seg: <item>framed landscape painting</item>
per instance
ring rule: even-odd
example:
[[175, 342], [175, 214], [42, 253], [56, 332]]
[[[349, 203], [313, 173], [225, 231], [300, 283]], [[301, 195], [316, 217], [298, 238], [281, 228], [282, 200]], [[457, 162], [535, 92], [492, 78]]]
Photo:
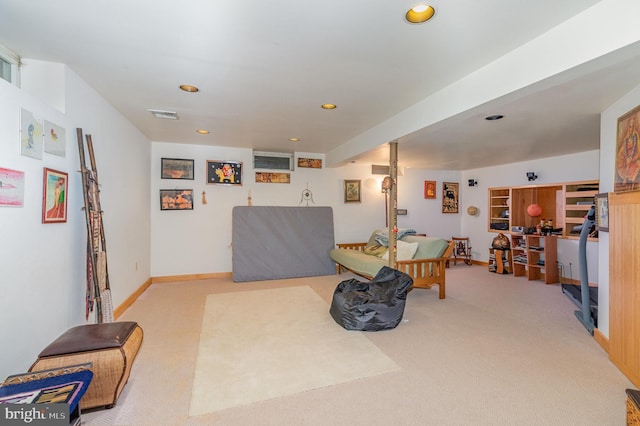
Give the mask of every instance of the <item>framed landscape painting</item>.
[[181, 179], [194, 180], [194, 160], [187, 159], [165, 158], [161, 158], [161, 179]]

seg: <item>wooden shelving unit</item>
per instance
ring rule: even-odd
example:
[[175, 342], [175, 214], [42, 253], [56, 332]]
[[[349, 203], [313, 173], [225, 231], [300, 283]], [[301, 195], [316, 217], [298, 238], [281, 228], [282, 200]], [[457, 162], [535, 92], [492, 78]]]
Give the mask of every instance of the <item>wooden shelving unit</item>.
[[576, 182], [565, 185], [564, 196], [564, 226], [565, 230], [563, 235], [570, 236], [579, 237], [580, 231], [572, 232], [573, 228], [584, 223], [584, 218], [590, 208], [594, 203], [594, 197], [599, 191], [599, 181], [583, 181], [581, 182]]
[[550, 284], [559, 282], [559, 276], [557, 262], [557, 236], [526, 235], [526, 249], [528, 261], [527, 263], [528, 271], [528, 280], [534, 280], [543, 279], [546, 284]]
[[[507, 187], [501, 188], [491, 188], [489, 191], [489, 229], [496, 231], [510, 231], [510, 205], [511, 189]], [[494, 225], [506, 225], [506, 229], [500, 229]]]
[[[555, 228], [562, 228], [561, 237], [566, 238], [579, 238], [579, 232], [572, 232], [575, 226], [580, 225], [584, 222], [584, 217], [594, 201], [594, 197], [599, 191], [599, 181], [595, 180], [582, 181], [552, 184], [532, 185], [513, 187], [501, 187], [489, 188], [489, 207], [488, 230], [492, 232], [503, 232], [510, 233], [513, 227], [535, 228], [541, 219], [552, 220]], [[542, 213], [536, 217], [532, 217], [527, 214], [527, 207], [535, 203], [541, 207]]]
[[523, 235], [515, 235], [515, 234], [511, 236], [511, 242], [512, 260], [513, 264], [512, 269], [515, 277], [523, 276], [527, 276], [527, 258], [526, 243], [525, 239]]

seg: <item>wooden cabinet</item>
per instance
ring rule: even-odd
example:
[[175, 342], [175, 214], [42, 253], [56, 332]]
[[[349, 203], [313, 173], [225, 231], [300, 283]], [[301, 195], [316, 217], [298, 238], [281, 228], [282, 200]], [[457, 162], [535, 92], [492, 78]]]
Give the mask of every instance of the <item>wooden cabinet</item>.
[[528, 280], [536, 280], [543, 279], [546, 284], [557, 283], [559, 280], [559, 276], [557, 262], [557, 236], [527, 235], [512, 235], [513, 269], [514, 276], [527, 276]]
[[640, 219], [640, 191], [624, 193], [609, 194], [609, 355], [612, 362], [633, 382], [636, 387], [640, 387], [640, 264]]
[[[567, 238], [579, 238], [579, 229], [574, 227], [581, 225], [584, 221], [584, 217], [592, 204], [599, 188], [599, 182], [594, 180], [553, 184], [531, 185], [526, 186], [489, 188], [489, 232], [511, 232], [513, 227], [535, 228], [541, 219], [552, 220], [554, 228], [563, 230], [558, 234]], [[534, 218], [527, 213], [527, 208], [532, 204], [538, 204], [543, 212]]]

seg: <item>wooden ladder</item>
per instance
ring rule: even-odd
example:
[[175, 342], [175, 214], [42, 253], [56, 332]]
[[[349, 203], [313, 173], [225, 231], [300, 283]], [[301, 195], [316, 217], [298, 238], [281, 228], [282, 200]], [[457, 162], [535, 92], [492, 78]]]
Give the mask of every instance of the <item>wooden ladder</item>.
[[86, 319], [89, 315], [89, 312], [93, 311], [95, 300], [96, 323], [113, 322], [113, 310], [107, 264], [107, 253], [100, 197], [98, 176], [91, 135], [86, 134], [86, 141], [90, 162], [90, 169], [86, 166], [85, 148], [82, 129], [77, 127], [77, 137], [83, 186], [84, 208], [88, 238], [87, 243], [87, 284], [86, 307]]

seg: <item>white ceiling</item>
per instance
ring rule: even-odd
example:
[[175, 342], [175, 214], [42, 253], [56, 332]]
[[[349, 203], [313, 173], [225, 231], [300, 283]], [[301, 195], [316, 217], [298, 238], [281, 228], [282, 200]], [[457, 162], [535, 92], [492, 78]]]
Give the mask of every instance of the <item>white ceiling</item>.
[[[0, 0], [0, 43], [24, 58], [65, 63], [96, 89], [152, 141], [246, 147], [260, 150], [328, 153], [478, 69], [490, 63], [595, 4], [598, 0], [478, 0], [432, 1], [438, 12], [429, 24], [411, 25], [404, 21], [404, 12], [417, 2], [408, 0], [324, 0], [320, 2], [235, 0], [185, 0], [178, 2], [155, 0]], [[406, 135], [393, 135], [400, 145], [400, 162], [406, 167], [460, 170], [597, 149], [599, 145], [599, 113], [640, 82], [640, 59], [627, 56], [580, 71], [573, 70], [553, 80], [495, 100]], [[387, 144], [340, 160], [381, 164], [388, 160]], [[177, 111], [179, 121], [154, 119], [148, 108]], [[194, 84], [201, 89], [195, 95], [178, 90], [180, 84]], [[484, 116], [497, 113], [506, 115], [502, 121], [486, 122]], [[339, 105], [335, 111], [324, 111], [319, 106], [327, 101]], [[196, 135], [195, 129], [210, 129], [210, 135]], [[289, 142], [288, 137], [299, 137], [301, 142]]]

